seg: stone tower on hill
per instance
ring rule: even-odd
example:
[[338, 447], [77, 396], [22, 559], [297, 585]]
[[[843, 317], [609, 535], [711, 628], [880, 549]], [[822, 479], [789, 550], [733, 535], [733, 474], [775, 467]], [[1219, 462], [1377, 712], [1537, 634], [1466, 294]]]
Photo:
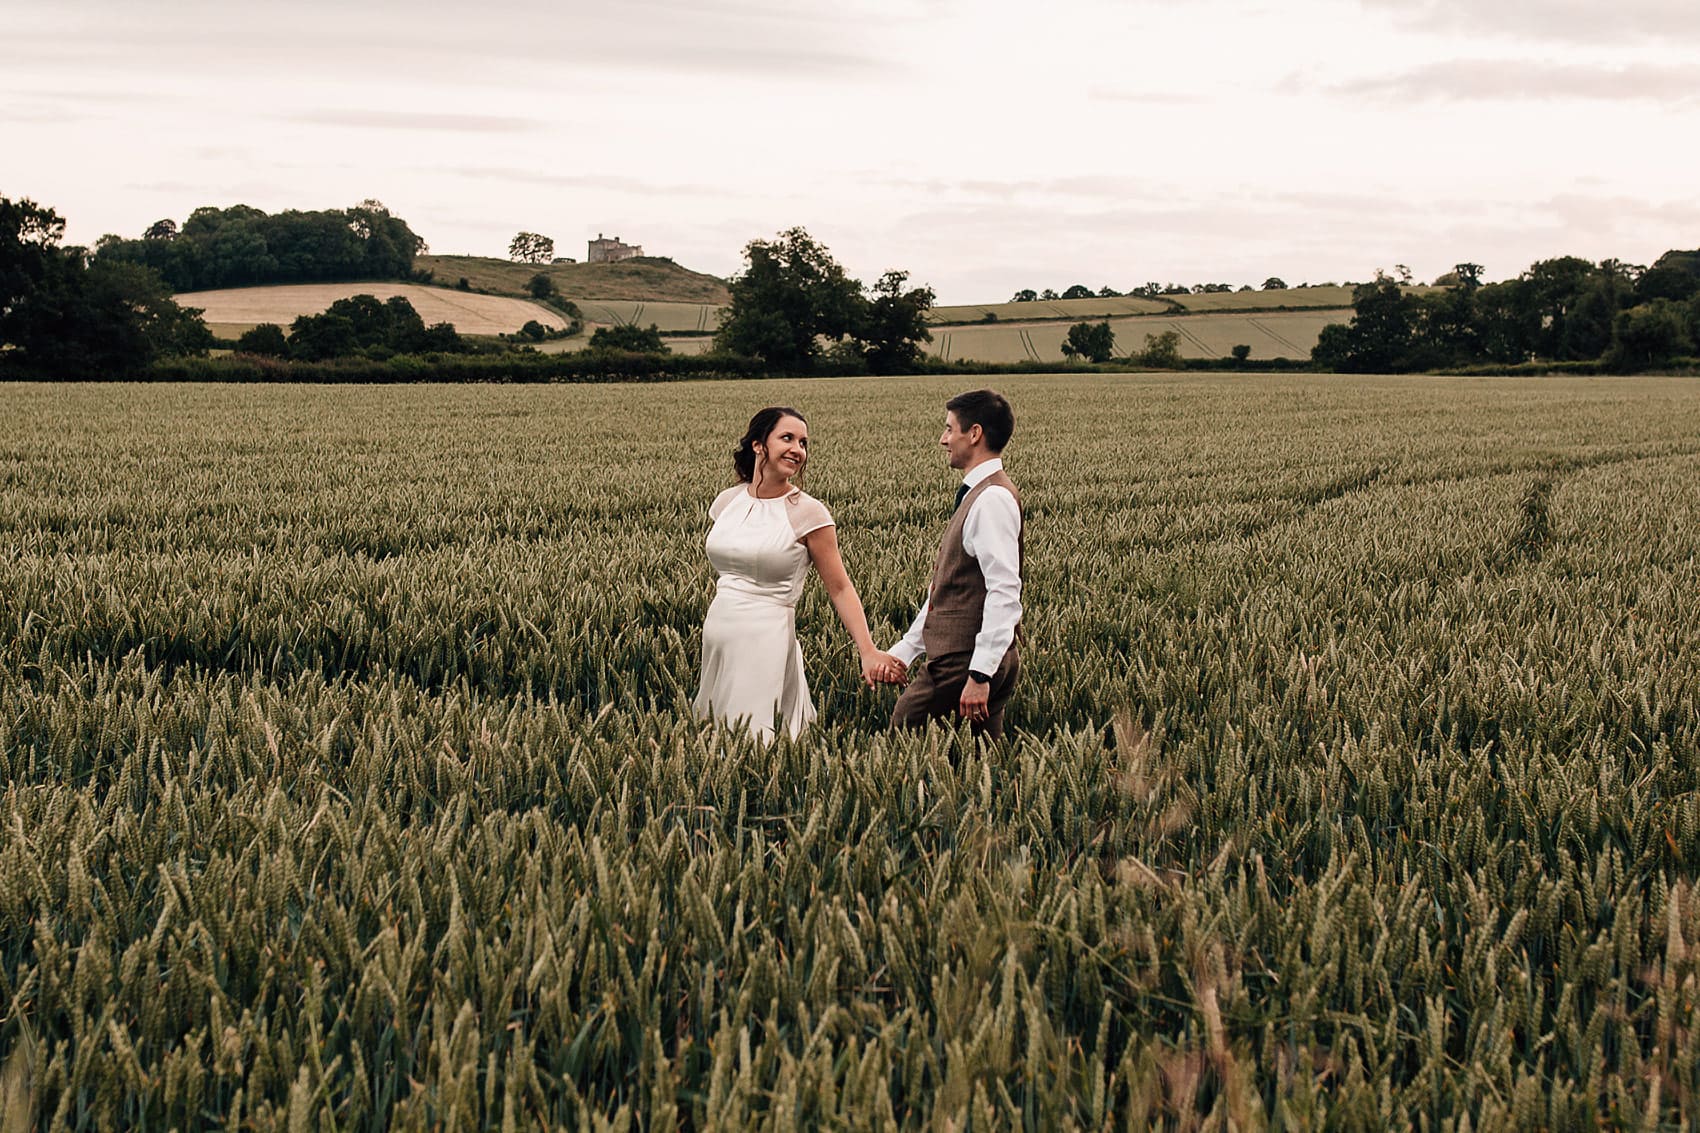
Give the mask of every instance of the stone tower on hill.
[[623, 244], [618, 237], [604, 238], [600, 232], [596, 239], [589, 241], [587, 262], [593, 263], [618, 261], [640, 256], [644, 254], [641, 246]]

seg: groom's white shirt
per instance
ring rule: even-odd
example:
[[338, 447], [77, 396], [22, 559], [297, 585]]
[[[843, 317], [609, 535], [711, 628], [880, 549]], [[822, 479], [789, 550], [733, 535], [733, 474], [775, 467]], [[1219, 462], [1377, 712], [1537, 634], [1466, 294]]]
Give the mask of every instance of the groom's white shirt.
[[[976, 560], [986, 582], [987, 594], [980, 631], [976, 636], [969, 669], [988, 674], [995, 672], [1013, 641], [1022, 612], [1019, 539], [1021, 523], [1020, 508], [1011, 492], [1000, 486], [990, 486], [976, 498], [963, 522], [963, 551]], [[923, 629], [931, 603], [924, 602], [908, 633], [888, 651], [908, 666], [924, 652]], [[993, 458], [968, 471], [962, 482], [971, 490], [1003, 467], [1001, 459]]]

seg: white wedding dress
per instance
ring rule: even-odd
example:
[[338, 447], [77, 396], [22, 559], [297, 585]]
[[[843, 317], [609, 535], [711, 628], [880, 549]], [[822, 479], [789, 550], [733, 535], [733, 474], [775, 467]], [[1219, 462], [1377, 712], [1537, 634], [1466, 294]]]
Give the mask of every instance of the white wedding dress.
[[703, 624], [701, 683], [694, 705], [697, 715], [728, 722], [742, 721], [763, 740], [772, 736], [776, 725], [795, 737], [815, 718], [795, 629], [795, 608], [811, 563], [801, 537], [834, 521], [821, 503], [795, 487], [785, 496], [765, 500], [751, 495], [745, 483], [722, 492], [709, 507], [712, 526], [705, 541], [709, 559], [718, 574], [717, 590]]

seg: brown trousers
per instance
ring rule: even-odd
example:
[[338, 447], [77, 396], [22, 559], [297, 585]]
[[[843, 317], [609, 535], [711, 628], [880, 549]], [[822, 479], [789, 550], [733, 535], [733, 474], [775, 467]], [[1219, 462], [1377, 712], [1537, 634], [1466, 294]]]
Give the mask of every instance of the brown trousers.
[[[959, 708], [961, 695], [968, 678], [971, 653], [961, 652], [936, 657], [928, 656], [898, 698], [891, 717], [891, 728], [923, 729], [929, 720], [938, 719], [954, 723], [960, 720]], [[996, 740], [1002, 737], [1005, 706], [1013, 691], [1020, 667], [1017, 649], [1012, 645], [1003, 658], [990, 683], [987, 719], [971, 724], [974, 736]]]

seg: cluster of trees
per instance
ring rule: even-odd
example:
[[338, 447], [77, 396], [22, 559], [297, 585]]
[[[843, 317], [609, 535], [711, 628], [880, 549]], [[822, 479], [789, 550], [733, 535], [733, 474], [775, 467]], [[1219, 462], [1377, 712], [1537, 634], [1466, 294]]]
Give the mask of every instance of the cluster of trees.
[[1096, 324], [1081, 322], [1071, 326], [1061, 347], [1062, 354], [1071, 359], [1081, 359], [1095, 363], [1108, 362], [1114, 353], [1115, 334], [1107, 320]]
[[517, 233], [510, 243], [508, 251], [510, 258], [516, 262], [531, 264], [547, 264], [553, 259], [555, 252], [555, 244], [551, 237], [536, 233], [522, 231]]
[[268, 284], [410, 278], [415, 256], [427, 249], [424, 241], [380, 202], [368, 199], [351, 208], [316, 211], [287, 211], [271, 215], [245, 204], [226, 208], [204, 207], [194, 210], [181, 226], [168, 219], [154, 222], [138, 240], [104, 235], [95, 245], [96, 261], [140, 264], [155, 271], [176, 291]]
[[287, 338], [278, 324], [265, 323], [243, 334], [235, 347], [242, 353], [312, 362], [347, 357], [361, 357], [382, 362], [398, 354], [461, 353], [468, 348], [453, 326], [445, 322], [427, 326], [406, 297], [396, 296], [384, 301], [365, 293], [334, 301], [324, 313], [296, 317]]
[[[1040, 301], [1119, 297], [1123, 295], [1138, 297], [1154, 298], [1160, 296], [1231, 292], [1237, 290], [1233, 285], [1226, 283], [1205, 283], [1188, 286], [1175, 283], [1164, 284], [1152, 281], [1124, 293], [1106, 285], [1095, 291], [1081, 284], [1072, 285], [1060, 293], [1048, 288], [1038, 291], [1029, 288], [1017, 291], [1010, 300], [1015, 303]], [[1285, 290], [1289, 286], [1278, 277], [1269, 277], [1262, 286], [1262, 290]], [[1237, 291], [1253, 291], [1251, 285], [1241, 285]]]
[[[1080, 322], [1071, 326], [1061, 348], [1063, 354], [1070, 359], [1099, 363], [1109, 362], [1114, 354], [1116, 336], [1109, 321], [1096, 323]], [[1143, 350], [1131, 356], [1131, 360], [1146, 367], [1168, 369], [1181, 367], [1180, 334], [1169, 329], [1159, 334], [1145, 334]], [[1249, 354], [1249, 347], [1235, 347], [1235, 359], [1241, 362]]]
[[1571, 255], [1537, 262], [1515, 279], [1493, 284], [1481, 283], [1482, 266], [1464, 262], [1436, 281], [1446, 289], [1418, 296], [1405, 290], [1399, 278], [1382, 274], [1354, 290], [1354, 317], [1350, 323], [1325, 327], [1311, 359], [1324, 369], [1355, 372], [1409, 372], [1487, 364], [1596, 361], [1610, 369], [1626, 371], [1656, 367], [1700, 351], [1700, 251], [1667, 253], [1648, 269], [1609, 259], [1597, 264]]
[[65, 222], [58, 214], [27, 199], [15, 201], [0, 197], [0, 370], [23, 375], [97, 379], [136, 374], [164, 355], [203, 355], [214, 341], [197, 309], [179, 307], [170, 296], [169, 288], [155, 271], [133, 263], [89, 257], [84, 247], [62, 246]]
[[640, 328], [635, 323], [610, 327], [600, 327], [592, 333], [587, 347], [594, 351], [620, 351], [645, 354], [670, 354], [657, 324], [652, 323], [648, 328]]
[[861, 363], [874, 373], [897, 373], [918, 368], [922, 357], [920, 344], [932, 340], [924, 321], [936, 298], [931, 287], [908, 287], [908, 272], [888, 270], [870, 290], [846, 274], [824, 247], [798, 226], [770, 241], [754, 240], [745, 247], [745, 270], [729, 282], [730, 300], [714, 340], [716, 349], [761, 360], [773, 369], [808, 373], [828, 351], [836, 361]]

